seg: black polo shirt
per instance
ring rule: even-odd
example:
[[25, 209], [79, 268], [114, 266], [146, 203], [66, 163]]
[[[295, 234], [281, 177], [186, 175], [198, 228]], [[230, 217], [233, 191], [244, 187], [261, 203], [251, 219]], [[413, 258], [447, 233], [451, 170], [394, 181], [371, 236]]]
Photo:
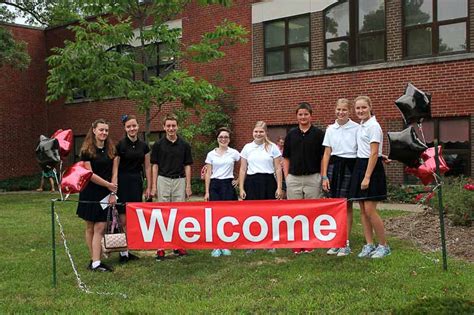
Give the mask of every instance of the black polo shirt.
[[107, 149], [104, 145], [104, 148], [95, 147], [96, 152], [96, 156], [94, 157], [89, 156], [87, 153], [81, 153], [80, 157], [81, 161], [88, 161], [90, 162], [93, 173], [99, 176], [105, 180], [110, 181], [112, 177], [113, 161], [107, 154]]
[[324, 136], [324, 132], [316, 127], [312, 126], [305, 132], [303, 132], [297, 127], [290, 130], [285, 139], [283, 154], [283, 157], [289, 159], [289, 174], [296, 175], [309, 175], [311, 174], [320, 173], [321, 162], [324, 151], [323, 142]]
[[151, 164], [158, 164], [159, 170], [158, 175], [171, 178], [185, 177], [184, 166], [193, 164], [190, 145], [179, 136], [175, 142], [169, 141], [165, 136], [153, 144], [151, 155]]
[[141, 173], [143, 170], [144, 159], [146, 154], [150, 152], [148, 145], [144, 142], [138, 139], [134, 142], [127, 137], [118, 142], [116, 146], [116, 150], [117, 154], [120, 158], [119, 168], [119, 172], [126, 172]]

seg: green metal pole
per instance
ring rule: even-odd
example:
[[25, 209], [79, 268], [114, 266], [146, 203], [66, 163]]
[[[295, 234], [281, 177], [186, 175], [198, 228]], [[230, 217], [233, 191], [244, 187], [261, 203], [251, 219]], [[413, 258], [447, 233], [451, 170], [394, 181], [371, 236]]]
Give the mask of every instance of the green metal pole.
[[51, 200], [51, 216], [52, 244], [52, 261], [53, 283], [53, 287], [56, 288], [57, 282], [56, 259], [56, 254], [55, 233], [55, 217], [54, 219], [55, 213], [55, 209], [54, 204], [55, 206], [55, 200]]
[[[442, 250], [443, 264], [443, 270], [447, 272], [447, 258], [446, 241], [445, 232], [444, 213], [444, 209], [442, 197], [442, 183], [438, 188], [438, 197], [439, 215], [441, 235]], [[438, 177], [439, 179], [440, 177], [439, 163], [438, 144], [438, 139], [434, 139], [435, 155], [436, 173]]]

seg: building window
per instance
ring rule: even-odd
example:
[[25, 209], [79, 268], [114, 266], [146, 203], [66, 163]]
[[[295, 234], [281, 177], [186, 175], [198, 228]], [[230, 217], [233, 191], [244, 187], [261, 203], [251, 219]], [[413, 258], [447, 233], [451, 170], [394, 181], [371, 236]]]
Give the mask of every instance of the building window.
[[423, 136], [416, 126], [415, 129], [421, 140], [424, 135], [428, 147], [434, 147], [434, 139], [438, 139], [439, 144], [442, 145], [443, 151], [443, 156], [450, 169], [444, 176], [458, 176], [462, 175], [470, 177], [471, 165], [470, 117], [454, 118], [439, 118], [423, 121], [422, 127], [423, 131]]
[[403, 0], [404, 24], [405, 52], [406, 57], [412, 57], [433, 56], [467, 51], [468, 47], [467, 43], [468, 7], [467, 0]]
[[170, 72], [176, 69], [176, 59], [174, 55], [170, 51], [164, 43], [159, 43], [157, 44], [151, 44], [146, 47], [147, 61], [146, 67], [147, 65], [148, 78], [153, 77], [164, 77]]
[[158, 131], [154, 132], [150, 132], [149, 141], [149, 145], [150, 147], [157, 141], [162, 138], [166, 136], [166, 132], [164, 131]]
[[265, 69], [265, 74], [270, 75], [294, 72], [305, 71], [310, 69], [310, 18], [308, 14], [304, 15], [267, 22], [264, 25]]
[[85, 138], [85, 135], [81, 135], [77, 136], [74, 136], [74, 148], [73, 161], [71, 162], [76, 162], [80, 161], [80, 150]]
[[326, 56], [326, 67], [337, 67], [380, 62], [385, 60], [385, 0], [355, 0], [353, 1], [342, 1], [333, 6], [329, 7], [324, 14], [324, 20]]

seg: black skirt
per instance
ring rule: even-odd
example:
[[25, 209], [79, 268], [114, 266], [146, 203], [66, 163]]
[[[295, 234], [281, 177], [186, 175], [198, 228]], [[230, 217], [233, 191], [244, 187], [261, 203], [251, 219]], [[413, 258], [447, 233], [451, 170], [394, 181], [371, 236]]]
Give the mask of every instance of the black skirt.
[[[118, 202], [122, 204], [129, 202], [142, 202], [143, 190], [143, 177], [141, 172], [121, 172], [118, 176], [118, 190], [117, 192]], [[125, 214], [125, 205], [117, 205], [117, 209], [120, 214]]]
[[84, 220], [94, 222], [107, 222], [107, 208], [104, 210], [99, 202], [111, 192], [105, 187], [97, 185], [91, 181], [89, 182], [83, 191], [79, 194], [79, 201], [86, 201], [84, 202], [79, 202], [76, 214]]
[[350, 189], [349, 195], [350, 199], [355, 201], [360, 200], [381, 201], [387, 199], [387, 191], [386, 178], [381, 156], [377, 161], [374, 169], [371, 176], [368, 189], [362, 191], [360, 185], [364, 178], [368, 163], [369, 159], [367, 158], [357, 158], [354, 169]]
[[237, 200], [236, 192], [232, 184], [232, 178], [227, 179], [210, 179], [209, 196], [209, 201], [224, 201]]
[[356, 158], [344, 158], [336, 156], [331, 156], [328, 168], [328, 175], [330, 183], [330, 190], [329, 194], [331, 198], [348, 198], [351, 183], [352, 175], [355, 166]]
[[277, 187], [276, 179], [273, 174], [266, 174], [258, 173], [253, 175], [247, 175], [244, 183], [244, 187], [246, 194], [246, 200], [270, 200], [275, 199], [275, 195]]

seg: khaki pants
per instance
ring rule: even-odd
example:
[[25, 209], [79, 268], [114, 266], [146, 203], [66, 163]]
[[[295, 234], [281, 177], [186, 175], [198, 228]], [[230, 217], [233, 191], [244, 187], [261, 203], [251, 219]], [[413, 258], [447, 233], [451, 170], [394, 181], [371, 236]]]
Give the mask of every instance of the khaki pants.
[[287, 192], [287, 199], [317, 199], [322, 198], [322, 194], [321, 177], [320, 173], [316, 173], [309, 175], [301, 175], [297, 176], [289, 174], [286, 178]]
[[185, 178], [181, 178], [173, 179], [166, 177], [162, 176], [158, 176], [157, 187], [158, 202], [176, 202], [185, 201], [185, 188], [186, 182]]

